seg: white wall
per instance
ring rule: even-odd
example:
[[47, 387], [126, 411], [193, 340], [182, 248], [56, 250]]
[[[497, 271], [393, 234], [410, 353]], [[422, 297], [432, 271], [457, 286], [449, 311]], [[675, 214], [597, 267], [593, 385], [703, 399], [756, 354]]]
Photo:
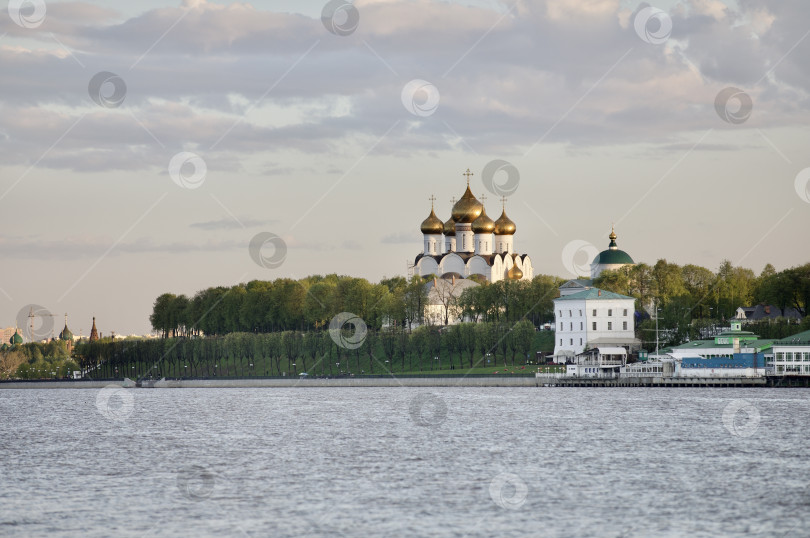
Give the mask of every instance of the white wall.
[[[634, 340], [634, 299], [600, 299], [562, 300], [558, 299], [554, 301], [555, 326], [555, 357], [561, 350], [566, 350], [581, 353], [586, 347], [593, 348], [595, 340], [603, 338], [621, 338], [630, 342]], [[597, 330], [592, 329], [595, 321]], [[626, 321], [628, 329], [623, 329]], [[612, 325], [608, 330], [608, 323]]]

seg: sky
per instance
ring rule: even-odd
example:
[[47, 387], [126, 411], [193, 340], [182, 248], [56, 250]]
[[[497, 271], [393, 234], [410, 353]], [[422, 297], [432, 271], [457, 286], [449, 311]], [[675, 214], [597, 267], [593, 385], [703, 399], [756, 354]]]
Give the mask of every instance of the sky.
[[466, 168], [471, 169], [471, 188], [495, 219], [505, 194], [507, 214], [516, 222], [515, 250], [531, 256], [535, 272], [573, 278], [607, 242], [613, 224], [620, 244], [637, 262], [693, 263], [715, 270], [724, 259], [759, 272], [769, 262], [779, 270], [808, 262], [807, 232], [810, 227], [810, 101], [810, 14], [801, 0], [644, 2], [612, 0], [462, 1], [414, 0], [208, 2], [204, 0], [117, 2], [14, 1], [0, 15], [0, 326], [12, 326], [29, 304], [52, 315], [57, 334], [67, 312], [72, 332], [88, 335], [93, 315], [102, 334], [147, 334], [153, 300], [163, 292], [191, 295], [205, 287], [333, 272], [378, 280], [407, 273], [407, 265], [421, 250], [420, 226], [435, 195], [437, 216], [448, 219], [452, 200], [464, 193]]

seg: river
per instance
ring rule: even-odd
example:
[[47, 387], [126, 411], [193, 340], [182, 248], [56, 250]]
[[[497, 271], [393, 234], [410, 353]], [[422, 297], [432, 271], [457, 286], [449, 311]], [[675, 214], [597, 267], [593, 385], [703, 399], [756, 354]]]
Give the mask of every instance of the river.
[[0, 390], [0, 536], [102, 536], [125, 535], [202, 536], [683, 536], [803, 536], [810, 511], [810, 404], [807, 389], [481, 388], [353, 388], [129, 389], [114, 387], [100, 389]]

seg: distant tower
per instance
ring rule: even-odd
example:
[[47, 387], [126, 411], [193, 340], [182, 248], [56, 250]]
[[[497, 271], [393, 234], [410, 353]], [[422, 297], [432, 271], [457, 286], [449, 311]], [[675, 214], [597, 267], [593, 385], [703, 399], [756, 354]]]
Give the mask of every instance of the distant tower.
[[15, 326], [15, 332], [12, 336], [9, 341], [9, 343], [12, 347], [23, 344], [23, 339], [19, 332], [19, 328]]
[[63, 331], [59, 335], [59, 339], [66, 342], [67, 348], [69, 352], [72, 351], [73, 343], [73, 334], [69, 329], [67, 323], [67, 313], [65, 313], [65, 325]]
[[94, 316], [93, 318], [93, 322], [92, 327], [89, 338], [89, 342], [94, 342], [98, 340], [99, 338], [98, 332], [96, 327], [95, 318]]

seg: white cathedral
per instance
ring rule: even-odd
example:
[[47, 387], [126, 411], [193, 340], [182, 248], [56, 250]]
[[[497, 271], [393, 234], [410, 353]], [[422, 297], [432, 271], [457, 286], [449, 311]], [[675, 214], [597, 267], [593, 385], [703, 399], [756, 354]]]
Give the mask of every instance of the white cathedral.
[[424, 277], [432, 276], [448, 279], [471, 278], [483, 278], [491, 283], [506, 279], [517, 280], [530, 280], [534, 277], [531, 259], [527, 254], [518, 254], [514, 249], [515, 224], [505, 213], [505, 198], [501, 215], [495, 222], [488, 216], [482, 203], [471, 193], [468, 179], [472, 173], [468, 170], [463, 174], [467, 176], [467, 188], [463, 195], [452, 207], [451, 217], [444, 223], [437, 217], [432, 203], [430, 215], [420, 224], [423, 237], [423, 252], [416, 257], [414, 264], [414, 274]]

